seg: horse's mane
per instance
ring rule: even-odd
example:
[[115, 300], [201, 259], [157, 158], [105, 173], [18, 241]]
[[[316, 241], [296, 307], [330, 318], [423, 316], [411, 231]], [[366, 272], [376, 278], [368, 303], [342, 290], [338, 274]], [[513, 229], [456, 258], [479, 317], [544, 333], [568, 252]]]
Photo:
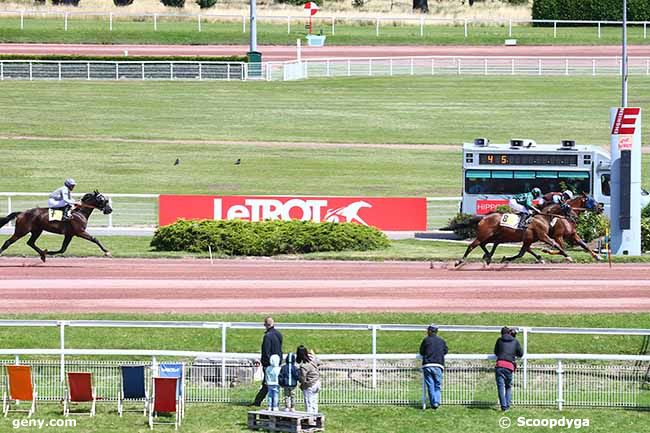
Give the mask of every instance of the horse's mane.
[[91, 193], [86, 193], [81, 199], [82, 202], [86, 202], [93, 198], [98, 196], [100, 194], [98, 190], [95, 190]]

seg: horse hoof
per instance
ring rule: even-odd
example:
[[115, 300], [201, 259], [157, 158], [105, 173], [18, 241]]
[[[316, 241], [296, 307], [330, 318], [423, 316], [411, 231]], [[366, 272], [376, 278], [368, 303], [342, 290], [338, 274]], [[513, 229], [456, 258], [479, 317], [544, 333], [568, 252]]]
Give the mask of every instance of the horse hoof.
[[112, 258], [113, 257], [111, 253], [109, 252], [107, 252], [103, 255], [106, 257]]
[[461, 260], [459, 260], [455, 262], [454, 267], [457, 267], [463, 264], [463, 261]]
[[565, 260], [566, 261], [570, 263], [572, 263], [575, 261], [570, 257], [566, 257]]
[[600, 255], [596, 255], [594, 258], [595, 260], [599, 262], [603, 260], [601, 256]]
[[44, 264], [46, 262], [46, 258], [45, 254], [44, 254], [40, 256], [40, 258]]
[[506, 263], [507, 260], [506, 257], [502, 257], [501, 261], [499, 262], [502, 263]]
[[543, 259], [541, 259], [536, 262], [539, 264], [546, 264], [545, 260]]

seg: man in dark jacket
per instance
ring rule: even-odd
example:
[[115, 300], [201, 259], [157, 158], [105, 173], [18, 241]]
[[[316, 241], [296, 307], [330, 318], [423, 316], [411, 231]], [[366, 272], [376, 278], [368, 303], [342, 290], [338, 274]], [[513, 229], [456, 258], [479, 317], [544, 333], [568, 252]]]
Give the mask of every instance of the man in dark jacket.
[[433, 409], [437, 409], [440, 405], [441, 401], [441, 391], [444, 367], [444, 358], [448, 351], [447, 345], [443, 339], [437, 336], [438, 329], [436, 325], [430, 324], [427, 329], [427, 337], [423, 339], [419, 351], [422, 358], [422, 366], [423, 376], [429, 398], [430, 405]]
[[516, 338], [516, 329], [511, 329], [504, 326], [501, 330], [501, 336], [496, 342], [494, 349], [494, 353], [497, 358], [495, 369], [495, 374], [499, 400], [502, 411], [506, 411], [510, 409], [512, 398], [512, 384], [513, 374], [516, 369], [516, 357], [523, 357], [523, 351], [520, 344]]
[[[282, 360], [282, 334], [274, 328], [274, 320], [271, 316], [265, 318], [264, 323], [266, 330], [261, 347], [261, 365], [265, 372], [266, 367], [270, 366], [270, 357], [275, 354], [279, 356]], [[253, 405], [257, 406], [261, 406], [261, 402], [267, 397], [268, 389], [265, 378], [262, 385], [255, 398]]]

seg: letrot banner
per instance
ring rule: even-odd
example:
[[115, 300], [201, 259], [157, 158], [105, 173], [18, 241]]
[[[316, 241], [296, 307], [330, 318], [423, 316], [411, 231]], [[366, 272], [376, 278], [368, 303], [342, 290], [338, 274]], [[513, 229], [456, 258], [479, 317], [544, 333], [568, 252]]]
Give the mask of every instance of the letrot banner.
[[159, 226], [168, 225], [180, 218], [187, 219], [208, 219], [221, 220], [238, 219], [246, 221], [283, 220], [300, 220], [320, 222], [349, 222], [372, 226], [384, 231], [415, 231], [426, 230], [427, 216], [426, 198], [381, 198], [359, 197], [316, 197], [268, 196], [217, 196], [195, 195], [160, 195], [159, 200]]

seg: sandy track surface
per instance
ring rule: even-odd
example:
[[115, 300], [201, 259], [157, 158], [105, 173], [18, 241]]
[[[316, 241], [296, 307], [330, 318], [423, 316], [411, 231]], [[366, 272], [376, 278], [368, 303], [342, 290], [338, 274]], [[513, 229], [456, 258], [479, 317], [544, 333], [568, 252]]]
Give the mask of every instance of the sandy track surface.
[[[608, 57], [620, 55], [620, 46], [517, 46], [513, 47], [497, 46], [385, 46], [328, 46], [319, 48], [309, 47], [302, 47], [302, 56], [306, 58], [337, 57], [384, 57], [415, 56], [498, 56], [591, 57], [604, 56]], [[126, 50], [129, 56], [230, 56], [245, 55], [249, 48], [243, 45], [112, 45], [87, 44], [0, 44], [0, 54], [64, 55], [86, 55], [123, 56]], [[264, 61], [282, 61], [296, 58], [296, 48], [292, 46], [283, 46], [262, 45], [257, 48], [262, 52]], [[650, 56], [650, 45], [634, 45], [629, 47], [629, 56], [633, 57]]]
[[344, 262], [316, 261], [236, 260], [211, 261], [207, 260], [81, 259], [51, 259], [43, 265], [36, 258], [0, 258], [0, 312], [30, 313], [43, 312], [234, 312], [360, 311], [365, 312], [400, 311], [425, 312], [513, 312], [650, 312], [650, 265], [617, 265], [611, 270], [605, 265], [513, 265], [485, 270], [479, 264], [471, 264], [461, 270], [451, 270], [439, 262], [432, 270], [427, 262]]

